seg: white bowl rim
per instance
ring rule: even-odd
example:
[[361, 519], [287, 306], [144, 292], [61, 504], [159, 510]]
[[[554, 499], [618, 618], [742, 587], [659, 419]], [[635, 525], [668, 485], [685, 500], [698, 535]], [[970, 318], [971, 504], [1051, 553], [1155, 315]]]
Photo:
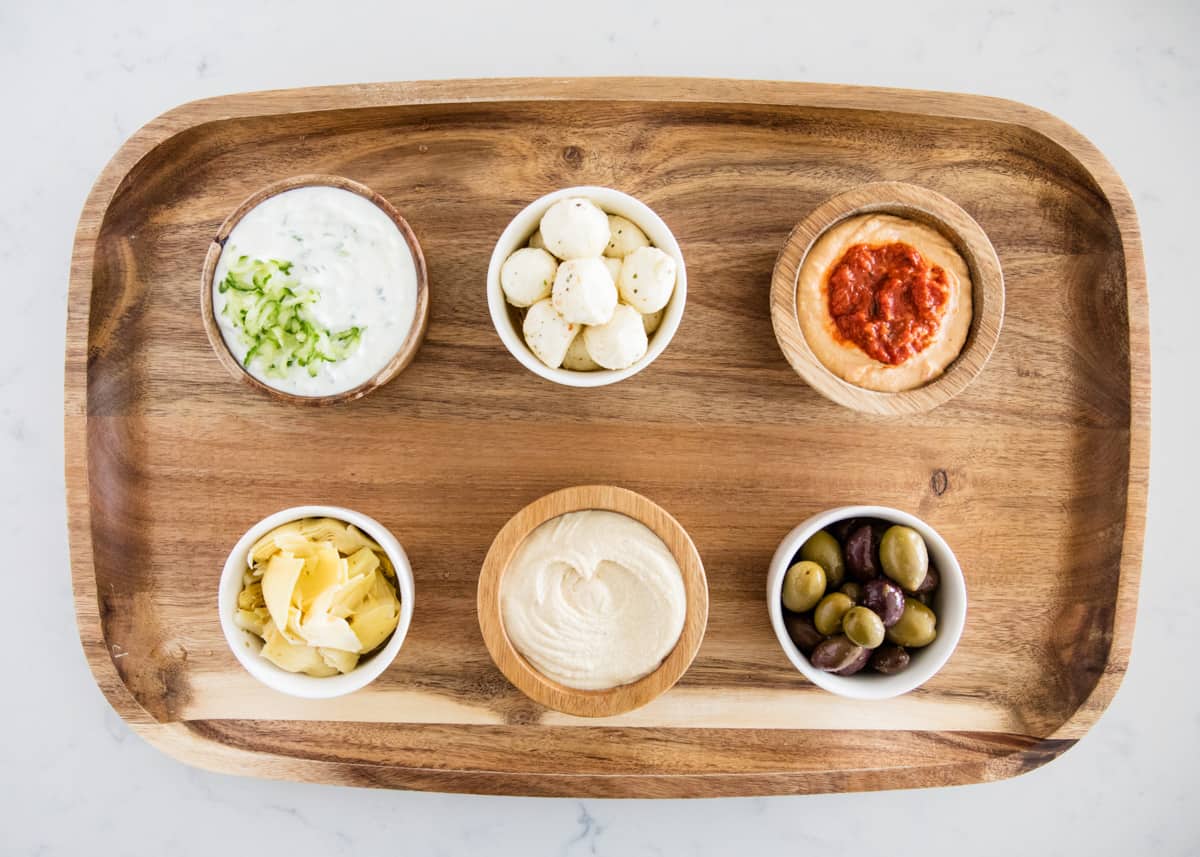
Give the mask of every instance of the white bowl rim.
[[[955, 554], [938, 532], [915, 515], [891, 507], [871, 505], [856, 505], [839, 507], [815, 514], [791, 530], [782, 540], [773, 557], [767, 577], [766, 600], [772, 626], [781, 647], [795, 668], [816, 685], [837, 695], [860, 700], [875, 700], [892, 698], [916, 689], [935, 675], [950, 658], [960, 639], [966, 620], [967, 596], [964, 576]], [[780, 599], [784, 575], [798, 549], [817, 531], [844, 519], [870, 517], [912, 527], [923, 537], [929, 549], [931, 560], [941, 575], [937, 599], [938, 636], [929, 646], [911, 652], [912, 662], [903, 672], [891, 676], [865, 672], [850, 676], [839, 676], [816, 669], [790, 639], [783, 621], [783, 610]]]
[[[411, 622], [414, 597], [414, 581], [408, 557], [397, 539], [375, 519], [348, 508], [326, 505], [304, 505], [281, 510], [265, 517], [249, 529], [236, 543], [225, 561], [219, 584], [217, 604], [222, 630], [233, 654], [247, 671], [265, 685], [284, 694], [307, 699], [327, 699], [344, 695], [363, 688], [384, 672], [395, 659], [402, 646]], [[260, 641], [255, 635], [238, 627], [234, 621], [237, 595], [242, 590], [242, 575], [248, 567], [248, 549], [263, 535], [280, 525], [306, 517], [329, 517], [354, 525], [380, 544], [395, 568], [400, 599], [400, 614], [397, 626], [385, 647], [349, 673], [326, 677], [315, 677], [282, 670], [259, 655]]]
[[[646, 368], [665, 351], [681, 323], [687, 296], [687, 278], [684, 257], [673, 232], [655, 211], [636, 197], [614, 188], [587, 185], [562, 188], [535, 199], [514, 216], [498, 239], [491, 256], [487, 276], [487, 294], [489, 310], [494, 327], [508, 351], [525, 367], [541, 377], [561, 385], [584, 388], [605, 386], [629, 378]], [[607, 213], [625, 216], [641, 228], [655, 246], [672, 256], [677, 264], [676, 286], [659, 327], [651, 337], [647, 353], [632, 366], [619, 370], [599, 370], [584, 372], [548, 367], [534, 355], [512, 322], [500, 282], [500, 268], [511, 253], [523, 246], [548, 208], [560, 199], [578, 196], [589, 198]]]

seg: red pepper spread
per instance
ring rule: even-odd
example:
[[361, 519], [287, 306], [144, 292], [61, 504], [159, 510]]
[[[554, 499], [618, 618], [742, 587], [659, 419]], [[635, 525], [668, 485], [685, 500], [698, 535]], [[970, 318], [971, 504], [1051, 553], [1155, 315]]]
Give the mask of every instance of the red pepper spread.
[[915, 247], [906, 243], [894, 242], [876, 246], [858, 244], [849, 248], [831, 271], [828, 278], [829, 309], [841, 338], [855, 344], [876, 361], [891, 365], [899, 365], [926, 348], [933, 340], [940, 326], [949, 299], [949, 284], [945, 271], [939, 266], [929, 264]]

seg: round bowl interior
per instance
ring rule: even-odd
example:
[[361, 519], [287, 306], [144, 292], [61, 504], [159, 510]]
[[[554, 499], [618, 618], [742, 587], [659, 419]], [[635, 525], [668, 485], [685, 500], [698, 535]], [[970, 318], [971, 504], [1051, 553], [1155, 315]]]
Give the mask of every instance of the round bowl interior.
[[[868, 413], [890, 415], [926, 412], [956, 396], [982, 371], [998, 341], [1004, 313], [1004, 283], [999, 261], [990, 240], [969, 214], [951, 200], [929, 189], [898, 182], [884, 182], [864, 185], [838, 195], [821, 204], [794, 228], [777, 259], [772, 279], [771, 300], [772, 323], [780, 348], [795, 371], [812, 387], [826, 397], [849, 408]], [[943, 234], [965, 260], [972, 280], [972, 321], [963, 349], [942, 375], [915, 389], [893, 393], [873, 391], [848, 383], [826, 367], [811, 350], [799, 323], [797, 297], [798, 277], [810, 249], [829, 228], [853, 216], [874, 213], [890, 214], [926, 224]]]
[[[422, 343], [427, 329], [429, 309], [428, 278], [425, 260], [416, 235], [401, 214], [385, 198], [365, 185], [340, 176], [326, 175], [302, 175], [284, 179], [266, 186], [245, 199], [224, 222], [209, 247], [203, 266], [201, 280], [201, 302], [202, 318], [209, 341], [220, 362], [231, 375], [252, 387], [278, 400], [302, 405], [324, 405], [353, 401], [382, 386], [399, 374], [414, 358]], [[371, 202], [387, 214], [404, 238], [413, 257], [417, 279], [417, 292], [413, 324], [407, 337], [387, 364], [370, 378], [352, 389], [323, 396], [303, 396], [279, 390], [254, 377], [234, 356], [224, 338], [216, 318], [212, 292], [214, 275], [227, 239], [232, 231], [247, 213], [266, 200], [281, 193], [302, 187], [332, 187], [356, 193]]]
[[[393, 535], [374, 519], [352, 510], [334, 506], [309, 505], [286, 509], [269, 516], [253, 526], [234, 546], [225, 562], [219, 583], [218, 608], [222, 631], [234, 655], [250, 674], [267, 686], [295, 697], [321, 699], [341, 696], [364, 687], [385, 671], [400, 651], [412, 619], [414, 594], [413, 574], [406, 553]], [[349, 673], [326, 677], [316, 677], [283, 671], [260, 655], [262, 641], [254, 634], [238, 627], [234, 621], [238, 595], [242, 589], [244, 572], [248, 569], [248, 551], [258, 539], [280, 525], [306, 517], [330, 517], [354, 525], [378, 543], [384, 550], [395, 569], [400, 601], [400, 613], [397, 627], [384, 647], [362, 662]]]
[[[596, 387], [611, 384], [633, 376], [647, 367], [664, 351], [677, 331], [683, 316], [687, 291], [686, 267], [678, 242], [663, 220], [648, 206], [634, 197], [614, 189], [592, 186], [581, 186], [558, 190], [533, 201], [514, 217], [499, 238], [492, 253], [487, 276], [487, 292], [490, 315], [501, 340], [512, 355], [530, 371], [553, 382], [574, 387]], [[571, 197], [587, 197], [607, 213], [625, 217], [641, 228], [654, 245], [675, 259], [677, 267], [676, 285], [659, 327], [650, 337], [648, 349], [642, 359], [626, 369], [583, 372], [548, 367], [537, 358], [525, 342], [518, 313], [505, 299], [500, 283], [500, 269], [506, 259], [516, 250], [525, 246], [550, 206], [558, 200]]]
[[[673, 686], [691, 665], [703, 637], [708, 615], [708, 591], [701, 558], [684, 528], [663, 509], [638, 493], [611, 486], [580, 486], [564, 489], [540, 498], [514, 515], [496, 536], [485, 559], [478, 584], [478, 616], [483, 637], [493, 661], [509, 681], [537, 703], [568, 714], [592, 717], [616, 715], [641, 707]], [[635, 682], [603, 690], [578, 690], [553, 681], [532, 667], [511, 643], [504, 628], [499, 594], [501, 579], [517, 549], [534, 529], [547, 521], [570, 512], [595, 509], [610, 510], [638, 520], [658, 535], [669, 548], [682, 572], [687, 602], [684, 626], [679, 641], [656, 670]]]
[[[849, 506], [837, 508], [815, 515], [796, 527], [783, 539], [772, 559], [767, 579], [766, 599], [772, 627], [783, 651], [795, 667], [816, 685], [841, 696], [866, 700], [891, 698], [915, 689], [935, 675], [948, 660], [958, 643], [964, 627], [967, 607], [967, 596], [963, 573], [952, 550], [934, 529], [913, 515], [893, 508], [878, 506]], [[780, 601], [784, 577], [800, 547], [817, 531], [845, 518], [872, 517], [911, 527], [925, 539], [932, 564], [938, 568], [941, 580], [933, 606], [938, 618], [936, 639], [927, 647], [910, 650], [911, 660], [909, 667], [899, 674], [885, 675], [865, 671], [852, 676], [839, 676], [816, 669], [790, 639], [783, 621], [784, 609]]]

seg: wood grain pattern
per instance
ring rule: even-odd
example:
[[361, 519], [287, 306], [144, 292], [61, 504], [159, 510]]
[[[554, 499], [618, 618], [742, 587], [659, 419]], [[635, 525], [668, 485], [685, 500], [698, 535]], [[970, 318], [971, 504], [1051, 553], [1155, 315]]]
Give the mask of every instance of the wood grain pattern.
[[[563, 713], [593, 718], [616, 716], [642, 707], [675, 685], [695, 658], [704, 635], [708, 614], [708, 590], [701, 558], [686, 531], [668, 512], [642, 495], [614, 486], [597, 485], [568, 487], [535, 500], [513, 516], [498, 533], [486, 555], [479, 578], [477, 600], [480, 628], [485, 644], [495, 664], [505, 676], [535, 702]], [[531, 666], [512, 644], [503, 625], [500, 594], [501, 580], [518, 548], [535, 528], [561, 515], [582, 510], [610, 510], [639, 521], [655, 533], [671, 551], [682, 574], [687, 602], [685, 621], [678, 643], [655, 671], [637, 681], [606, 690], [586, 691], [571, 688], [549, 679]]]
[[[300, 175], [282, 179], [258, 190], [241, 202], [220, 227], [205, 257], [200, 279], [201, 319], [210, 343], [218, 359], [231, 375], [255, 389], [284, 402], [305, 405], [327, 405], [354, 401], [387, 383], [409, 365], [422, 344], [428, 325], [429, 302], [427, 268], [420, 245], [410, 225], [389, 201], [365, 185], [340, 176], [324, 175]], [[413, 324], [407, 336], [390, 360], [375, 374], [350, 390], [322, 396], [305, 396], [288, 393], [265, 384], [251, 374], [233, 355], [225, 341], [216, 318], [212, 290], [216, 268], [229, 235], [247, 213], [272, 196], [294, 189], [313, 186], [339, 188], [362, 196], [378, 207], [390, 218], [402, 235], [412, 255], [416, 273], [416, 296]]]
[[[848, 190], [822, 203], [795, 226], [785, 243], [773, 271], [771, 291], [771, 318], [777, 339], [786, 359], [810, 386], [833, 401], [862, 412], [885, 415], [903, 415], [929, 411], [956, 396], [982, 372], [999, 339], [1004, 310], [1003, 275], [993, 246], [977, 223], [953, 201], [929, 189], [900, 182], [877, 182]], [[798, 278], [811, 247], [831, 227], [852, 216], [878, 213], [890, 214], [926, 224], [946, 236], [965, 261], [972, 280], [973, 312], [970, 329], [962, 350], [942, 375], [916, 389], [891, 393], [879, 392], [852, 385], [828, 369], [811, 351], [798, 320]]]
[[[142, 128], [111, 160], [84, 205], [74, 249], [68, 312], [65, 429], [73, 584], [81, 640], [97, 682], [119, 713], [153, 744], [198, 765], [265, 776], [441, 790], [643, 796], [757, 794], [943, 785], [1007, 777], [1051, 760], [1084, 734], [1110, 701], [1128, 664], [1140, 571], [1148, 463], [1149, 375], [1145, 276], [1135, 213], [1122, 182], [1092, 144], [1059, 120], [1022, 104], [963, 95], [708, 79], [463, 81], [354, 86], [232, 96], [184, 105]], [[966, 391], [934, 411], [898, 419], [859, 414], [828, 401], [799, 380], [778, 349], [769, 320], [771, 268], [792, 226], [829, 196], [880, 179], [916, 183], [952, 197], [987, 231], [1006, 274], [1005, 331], [986, 369]], [[429, 263], [430, 321], [425, 343], [407, 371], [370, 396], [337, 410], [291, 408], [232, 382], [211, 351], [195, 306], [195, 281], [213, 234], [242, 198], [275, 178], [333, 172], [370, 185], [398, 205], [417, 233]], [[619, 484], [652, 497], [685, 526], [703, 558], [711, 596], [708, 629], [697, 657], [680, 683], [642, 708], [597, 722], [545, 710], [511, 686], [490, 660], [475, 619], [476, 576], [493, 536], [518, 508], [566, 484]], [[636, 380], [600, 390], [568, 390], [530, 375], [503, 350], [483, 301], [487, 255], [502, 227], [527, 200], [556, 187], [588, 183], [619, 187], [648, 202], [673, 228], [688, 262], [690, 291], [684, 322], [668, 350]], [[779, 538], [813, 511], [864, 500], [911, 510], [936, 527], [957, 551], [972, 596], [972, 611], [956, 654], [932, 682], [900, 700], [863, 706], [819, 692], [790, 667], [772, 636], [762, 600], [763, 574]], [[224, 644], [212, 606], [221, 561], [235, 537], [272, 508], [313, 500], [355, 507], [377, 518], [403, 541], [415, 570], [418, 610], [398, 661], [368, 690], [331, 704], [281, 698], [242, 673]], [[258, 451], [264, 443], [307, 461], [308, 476], [282, 476]]]

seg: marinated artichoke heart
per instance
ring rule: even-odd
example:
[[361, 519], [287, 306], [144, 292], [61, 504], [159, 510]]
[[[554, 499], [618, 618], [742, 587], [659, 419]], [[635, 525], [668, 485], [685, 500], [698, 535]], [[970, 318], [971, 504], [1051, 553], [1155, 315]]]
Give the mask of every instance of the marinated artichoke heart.
[[322, 677], [351, 672], [362, 658], [382, 645], [397, 628], [400, 607], [394, 569], [382, 547], [353, 526], [331, 518], [307, 518], [276, 527], [250, 549], [248, 566], [238, 598], [234, 623], [262, 639], [261, 655], [283, 670]]

